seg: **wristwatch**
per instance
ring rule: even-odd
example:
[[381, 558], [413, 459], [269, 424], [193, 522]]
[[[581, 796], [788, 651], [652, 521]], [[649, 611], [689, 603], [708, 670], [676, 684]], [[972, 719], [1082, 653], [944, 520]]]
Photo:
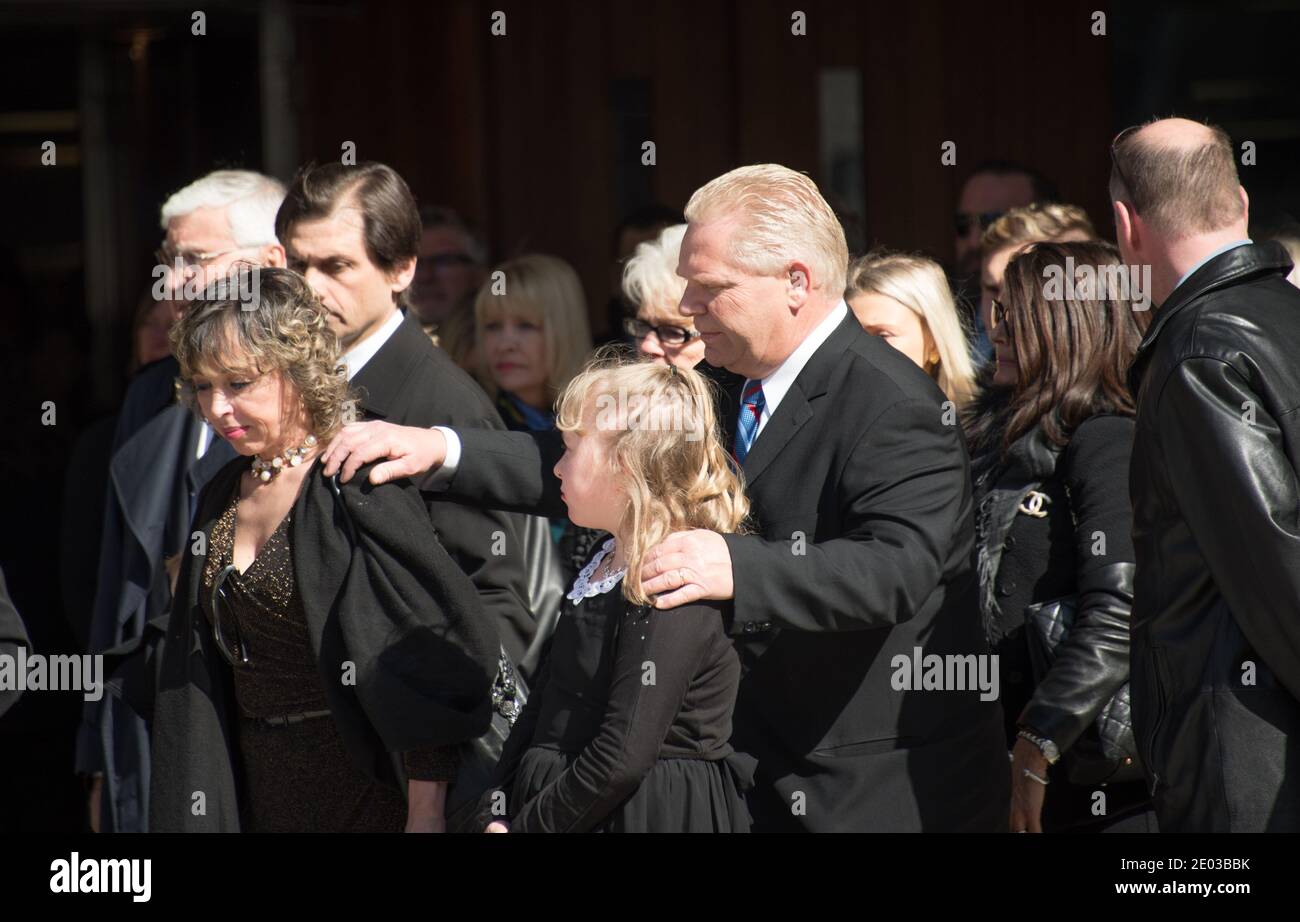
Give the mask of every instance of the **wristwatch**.
[[1018, 738], [1024, 739], [1036, 746], [1042, 753], [1049, 765], [1054, 765], [1059, 761], [1061, 753], [1055, 743], [1049, 739], [1039, 736], [1026, 729], [1019, 729]]

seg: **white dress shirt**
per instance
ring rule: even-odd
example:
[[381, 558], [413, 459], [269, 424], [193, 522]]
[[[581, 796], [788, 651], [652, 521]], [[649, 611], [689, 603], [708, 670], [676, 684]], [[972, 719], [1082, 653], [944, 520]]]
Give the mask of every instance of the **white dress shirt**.
[[842, 299], [779, 366], [761, 381], [764, 398], [764, 406], [755, 435], [755, 441], [800, 373], [817, 350], [829, 337], [844, 319], [848, 312], [847, 303]]
[[[780, 366], [762, 380], [765, 404], [755, 435], [755, 441], [765, 425], [808, 361], [847, 316], [848, 310], [846, 303], [842, 298], [783, 362]], [[442, 426], [433, 427], [444, 434], [447, 446], [445, 460], [440, 468], [425, 475], [422, 486], [426, 490], [446, 489], [455, 474], [461, 457], [462, 444], [454, 429]]]
[[368, 363], [403, 323], [405, 315], [399, 310], [395, 310], [390, 318], [376, 331], [355, 345], [342, 356], [342, 361], [347, 365], [349, 382]]
[[206, 422], [202, 422], [196, 445], [196, 459], [201, 459], [205, 453], [212, 440], [213, 430]]

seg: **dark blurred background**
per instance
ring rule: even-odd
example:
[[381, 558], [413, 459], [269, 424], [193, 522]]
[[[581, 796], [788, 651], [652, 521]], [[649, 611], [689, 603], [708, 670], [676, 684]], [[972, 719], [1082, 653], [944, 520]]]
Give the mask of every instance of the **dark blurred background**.
[[[169, 193], [214, 168], [241, 165], [288, 179], [302, 161], [334, 159], [351, 140], [358, 158], [386, 161], [406, 178], [421, 203], [451, 205], [482, 230], [496, 260], [528, 250], [554, 253], [575, 265], [584, 281], [597, 338], [608, 331], [605, 307], [615, 282], [616, 228], [623, 217], [654, 202], [679, 210], [700, 183], [739, 164], [773, 161], [810, 173], [842, 213], [855, 254], [875, 244], [922, 250], [946, 262], [953, 253], [953, 209], [962, 181], [978, 161], [1010, 158], [1041, 170], [1103, 230], [1112, 225], [1105, 190], [1109, 141], [1118, 129], [1157, 114], [1207, 118], [1257, 146], [1257, 164], [1240, 168], [1257, 221], [1300, 215], [1300, 97], [1293, 45], [1300, 32], [1300, 0], [1236, 3], [884, 3], [746, 0], [336, 2], [43, 2], [0, 3], [0, 197], [10, 218], [0, 223], [0, 502], [0, 563], [38, 653], [76, 652], [95, 584], [94, 542], [61, 521], [65, 494], [102, 505], [103, 483], [79, 482], [76, 472], [104, 467], [71, 453], [105, 440], [78, 438], [115, 411], [128, 378], [131, 318], [152, 271], [160, 204]], [[80, 794], [72, 775], [72, 735], [81, 697], [30, 694], [4, 719], [0, 747], [38, 747], [47, 763], [47, 792], [16, 791], [0, 771], [0, 797], [35, 797], [56, 829], [79, 824]], [[792, 35], [792, 7], [806, 13], [806, 35]], [[956, 165], [941, 164], [941, 144], [956, 144]], [[491, 34], [495, 10], [505, 12], [506, 35]], [[644, 141], [655, 143], [655, 165], [642, 164]], [[195, 6], [203, 12], [205, 35], [194, 35]], [[1105, 35], [1093, 34], [1096, 10], [1105, 14]], [[54, 164], [41, 163], [46, 141], [54, 142]]]

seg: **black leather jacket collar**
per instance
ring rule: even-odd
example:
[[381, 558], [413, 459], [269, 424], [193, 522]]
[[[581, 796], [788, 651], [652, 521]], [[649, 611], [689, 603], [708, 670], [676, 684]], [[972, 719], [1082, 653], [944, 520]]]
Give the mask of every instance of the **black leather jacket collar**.
[[1142, 375], [1152, 353], [1155, 342], [1174, 316], [1203, 295], [1256, 277], [1279, 272], [1284, 275], [1289, 272], [1293, 264], [1289, 254], [1279, 242], [1270, 241], [1258, 244], [1247, 244], [1233, 248], [1209, 260], [1178, 286], [1157, 310], [1156, 316], [1139, 346], [1129, 373], [1130, 390], [1137, 395]]

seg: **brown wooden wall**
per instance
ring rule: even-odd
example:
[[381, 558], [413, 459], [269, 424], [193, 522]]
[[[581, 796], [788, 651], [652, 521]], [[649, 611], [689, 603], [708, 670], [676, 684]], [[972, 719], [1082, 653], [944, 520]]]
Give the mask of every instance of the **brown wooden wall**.
[[[862, 72], [866, 242], [921, 249], [947, 260], [951, 246], [951, 210], [965, 170], [982, 158], [1010, 158], [1031, 162], [1057, 181], [1064, 198], [1086, 206], [1101, 229], [1109, 226], [1104, 190], [1110, 135], [1108, 38], [1091, 35], [1092, 3], [1012, 1], [996, 7], [932, 0], [888, 4], [797, 0], [663, 0], [635, 3], [588, 0], [455, 0], [433, 3], [378, 2], [332, 8], [297, 8], [296, 89], [302, 159], [338, 157], [343, 140], [356, 141], [360, 158], [385, 160], [404, 174], [421, 200], [450, 204], [484, 227], [498, 257], [532, 249], [552, 252], [573, 262], [586, 282], [597, 327], [609, 283], [611, 232], [620, 215], [615, 182], [626, 157], [639, 166], [640, 147], [618, 146], [609, 101], [614, 80], [648, 79], [650, 137], [658, 147], [647, 188], [658, 201], [679, 208], [700, 183], [736, 165], [773, 160], [818, 175], [818, 71], [824, 67], [856, 67]], [[807, 36], [790, 34], [793, 8], [807, 12]], [[940, 165], [940, 144], [957, 142], [957, 167]], [[489, 34], [494, 9], [506, 12], [506, 36]]]

